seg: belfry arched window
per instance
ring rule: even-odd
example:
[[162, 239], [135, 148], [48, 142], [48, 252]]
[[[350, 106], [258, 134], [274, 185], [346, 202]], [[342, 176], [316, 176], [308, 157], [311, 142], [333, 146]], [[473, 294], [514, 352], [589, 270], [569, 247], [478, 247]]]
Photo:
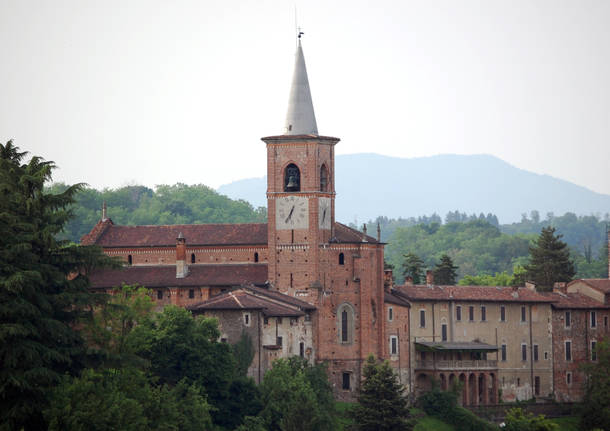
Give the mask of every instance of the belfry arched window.
[[339, 306], [337, 310], [337, 322], [338, 342], [341, 344], [349, 344], [353, 343], [354, 325], [354, 310], [352, 306], [348, 303], [344, 303]]
[[300, 170], [296, 165], [291, 163], [285, 168], [284, 179], [284, 192], [291, 192], [300, 191]]
[[320, 191], [326, 192], [328, 187], [328, 170], [325, 164], [323, 164], [320, 169]]
[[191, 256], [191, 263], [193, 263], [193, 265], [196, 261], [196, 257], [194, 253], [192, 253]]

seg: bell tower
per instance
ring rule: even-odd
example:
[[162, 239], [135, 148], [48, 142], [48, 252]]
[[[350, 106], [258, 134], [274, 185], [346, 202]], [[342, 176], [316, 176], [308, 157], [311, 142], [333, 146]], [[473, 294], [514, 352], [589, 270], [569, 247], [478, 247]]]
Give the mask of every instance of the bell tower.
[[276, 290], [315, 304], [320, 293], [323, 268], [320, 252], [333, 236], [335, 191], [334, 184], [334, 147], [339, 138], [319, 136], [314, 111], [302, 47], [299, 39], [296, 53], [294, 70], [284, 130], [282, 135], [261, 138], [267, 145], [267, 176], [269, 268], [269, 279]]

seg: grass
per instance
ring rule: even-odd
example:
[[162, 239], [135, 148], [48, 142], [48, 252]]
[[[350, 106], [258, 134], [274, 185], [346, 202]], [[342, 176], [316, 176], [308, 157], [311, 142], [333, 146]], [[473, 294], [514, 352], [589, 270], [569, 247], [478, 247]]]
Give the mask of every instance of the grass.
[[563, 417], [559, 418], [551, 419], [553, 423], [558, 424], [560, 431], [578, 431], [579, 429], [578, 425], [579, 425], [579, 417], [569, 416], [571, 417]]
[[414, 431], [457, 431], [452, 425], [445, 423], [440, 420], [430, 416], [425, 416], [418, 420], [417, 424], [414, 429]]

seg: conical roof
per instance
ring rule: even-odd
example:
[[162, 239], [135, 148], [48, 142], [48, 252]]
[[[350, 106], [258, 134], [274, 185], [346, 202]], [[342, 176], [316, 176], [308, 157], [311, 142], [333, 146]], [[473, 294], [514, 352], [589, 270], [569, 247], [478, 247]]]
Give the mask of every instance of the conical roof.
[[295, 64], [293, 78], [290, 92], [287, 112], [284, 130], [284, 135], [303, 135], [310, 134], [317, 135], [318, 133], [311, 95], [304, 57], [300, 39], [299, 38], [295, 59]]

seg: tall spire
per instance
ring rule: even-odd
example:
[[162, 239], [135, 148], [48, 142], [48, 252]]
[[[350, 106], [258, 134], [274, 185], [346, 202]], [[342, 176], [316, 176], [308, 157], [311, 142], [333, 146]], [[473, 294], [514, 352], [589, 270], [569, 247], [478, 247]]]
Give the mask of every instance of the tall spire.
[[285, 135], [299, 135], [310, 134], [317, 135], [318, 133], [311, 95], [308, 80], [305, 62], [300, 37], [299, 35], [293, 78], [290, 92], [284, 132]]

